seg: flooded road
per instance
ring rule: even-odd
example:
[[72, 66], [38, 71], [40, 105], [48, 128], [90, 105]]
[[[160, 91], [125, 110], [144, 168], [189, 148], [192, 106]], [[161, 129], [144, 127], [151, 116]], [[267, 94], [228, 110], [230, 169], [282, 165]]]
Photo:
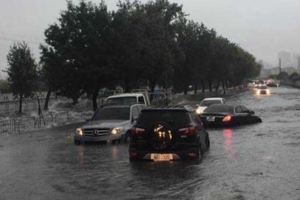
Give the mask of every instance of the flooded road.
[[229, 129], [223, 129], [209, 130], [211, 141], [211, 149], [205, 156], [201, 164], [181, 162], [162, 163], [156, 162], [128, 163], [128, 144], [112, 145], [88, 145], [74, 146], [72, 139], [74, 127], [72, 126], [18, 135], [0, 135], [0, 200], [23, 199], [50, 199], [162, 199], [228, 200], [259, 199], [300, 200], [300, 90], [289, 88], [274, 88], [270, 97], [257, 97], [250, 91], [238, 95], [228, 99], [228, 103], [245, 105], [256, 112], [262, 119], [264, 123]]

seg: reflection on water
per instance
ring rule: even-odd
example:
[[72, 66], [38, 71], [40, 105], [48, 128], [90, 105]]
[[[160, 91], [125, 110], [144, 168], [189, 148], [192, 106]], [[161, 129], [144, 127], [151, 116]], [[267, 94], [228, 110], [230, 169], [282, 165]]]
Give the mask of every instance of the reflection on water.
[[112, 146], [111, 151], [113, 161], [114, 159], [115, 161], [118, 157], [118, 147], [116, 146]]
[[78, 152], [79, 157], [79, 161], [80, 165], [83, 165], [84, 163], [84, 154], [85, 148], [82, 146], [80, 146]]
[[229, 128], [227, 128], [223, 130], [223, 135], [225, 139], [224, 144], [225, 151], [227, 152], [228, 156], [230, 159], [234, 160], [236, 159], [235, 155], [235, 151], [232, 144], [233, 135], [234, 135], [233, 129]]

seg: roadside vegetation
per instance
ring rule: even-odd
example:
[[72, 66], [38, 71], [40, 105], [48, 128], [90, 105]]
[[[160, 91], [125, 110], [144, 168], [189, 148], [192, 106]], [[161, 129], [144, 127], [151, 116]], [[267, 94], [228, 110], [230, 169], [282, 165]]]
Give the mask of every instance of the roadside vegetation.
[[[77, 5], [68, 0], [68, 8], [60, 14], [58, 21], [49, 26], [45, 31], [45, 43], [41, 44], [41, 54], [38, 72], [40, 84], [48, 90], [48, 98], [52, 92], [70, 98], [75, 104], [83, 93], [93, 100], [93, 108], [97, 109], [97, 99], [99, 92], [102, 88], [115, 88], [120, 85], [127, 93], [135, 88], [148, 87], [152, 92], [157, 85], [163, 88], [171, 88], [175, 92], [182, 92], [186, 94], [191, 86], [196, 94], [198, 90], [217, 90], [221, 87], [225, 93], [226, 88], [239, 85], [245, 80], [257, 76], [260, 72], [261, 67], [252, 55], [236, 44], [221, 36], [214, 30], [187, 18], [187, 14], [183, 12], [182, 6], [175, 3], [171, 3], [166, 0], [158, 0], [145, 3], [124, 1], [119, 3], [117, 10], [109, 11], [105, 3], [95, 4], [90, 2], [82, 1]], [[9, 72], [9, 82], [13, 86], [15, 81]], [[11, 58], [9, 71], [14, 66], [14, 62]], [[21, 76], [24, 82], [31, 79]], [[44, 109], [48, 108], [46, 99]]]

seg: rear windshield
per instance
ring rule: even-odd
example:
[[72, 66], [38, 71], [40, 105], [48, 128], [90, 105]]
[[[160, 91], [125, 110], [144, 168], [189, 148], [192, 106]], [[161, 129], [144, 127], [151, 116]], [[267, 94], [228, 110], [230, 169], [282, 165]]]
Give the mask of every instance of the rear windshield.
[[113, 98], [107, 99], [107, 100], [105, 104], [108, 105], [132, 105], [137, 103], [137, 101], [136, 97], [115, 97], [117, 98]]
[[143, 111], [138, 120], [137, 123], [138, 126], [147, 127], [151, 127], [157, 124], [158, 123], [167, 123], [169, 126], [177, 128], [179, 127], [183, 127], [189, 124], [190, 122], [190, 117], [187, 111], [150, 111], [146, 110], [148, 111]]
[[267, 86], [261, 86], [259, 87], [257, 88], [259, 89], [267, 89]]
[[123, 108], [117, 107], [115, 108], [103, 108], [96, 111], [92, 120], [129, 120], [130, 118], [130, 108], [128, 107]]
[[204, 113], [232, 113], [234, 112], [234, 108], [232, 106], [224, 105], [213, 105], [204, 110]]
[[221, 100], [203, 100], [200, 105], [200, 106], [204, 106], [207, 107], [211, 105], [217, 104], [221, 104]]

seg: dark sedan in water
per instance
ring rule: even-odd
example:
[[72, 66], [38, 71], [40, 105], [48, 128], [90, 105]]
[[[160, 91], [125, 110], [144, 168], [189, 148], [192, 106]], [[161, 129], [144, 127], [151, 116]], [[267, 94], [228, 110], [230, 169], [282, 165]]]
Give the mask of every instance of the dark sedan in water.
[[249, 124], [258, 123], [262, 122], [261, 118], [255, 115], [254, 111], [250, 110], [244, 106], [240, 105], [236, 106], [227, 105], [223, 104], [217, 104], [211, 106], [204, 110], [204, 112], [200, 116], [203, 123], [205, 127], [228, 127], [242, 125]]

